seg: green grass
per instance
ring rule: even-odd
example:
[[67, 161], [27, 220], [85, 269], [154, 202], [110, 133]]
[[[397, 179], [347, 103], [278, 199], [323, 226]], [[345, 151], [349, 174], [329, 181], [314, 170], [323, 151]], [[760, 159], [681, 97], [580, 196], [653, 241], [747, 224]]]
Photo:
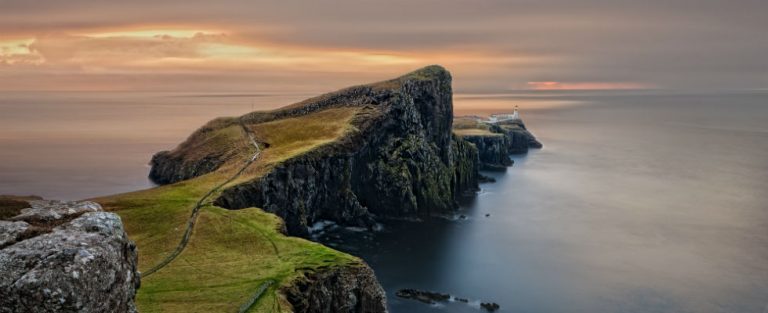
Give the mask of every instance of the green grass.
[[462, 129], [482, 129], [487, 130], [491, 127], [484, 123], [478, 122], [475, 118], [462, 117], [458, 117], [453, 120], [453, 130]]
[[356, 107], [342, 107], [329, 109], [301, 117], [289, 118], [250, 126], [258, 141], [268, 143], [271, 148], [264, 151], [264, 162], [279, 162], [298, 155], [324, 144], [330, 143], [346, 133], [356, 129], [349, 123], [356, 112], [360, 109]]
[[[143, 278], [137, 297], [137, 307], [142, 312], [236, 312], [265, 281], [275, 282], [254, 305], [250, 312], [289, 312], [290, 307], [276, 290], [287, 285], [304, 272], [326, 267], [358, 264], [360, 260], [351, 256], [303, 239], [286, 236], [279, 232], [282, 221], [276, 216], [255, 208], [231, 211], [207, 203], [201, 210], [189, 243], [186, 248], [174, 261], [150, 276]], [[196, 202], [207, 192], [236, 173], [250, 155], [238, 147], [248, 143], [246, 135], [241, 129], [235, 132], [232, 124], [224, 123], [202, 130], [181, 145], [205, 150], [212, 149], [240, 149], [230, 161], [216, 171], [190, 180], [146, 190], [94, 199], [106, 209], [120, 214], [130, 238], [138, 245], [140, 270], [146, 270], [156, 264], [171, 252], [179, 242], [185, 230], [187, 220]], [[261, 156], [233, 184], [258, 177], [278, 163], [339, 139], [355, 129], [349, 124], [360, 108], [334, 108], [304, 116], [248, 126], [253, 130], [259, 142], [269, 143], [269, 148], [263, 150]], [[200, 145], [192, 139], [196, 137], [206, 139], [208, 144]]]
[[490, 132], [489, 130], [481, 129], [455, 129], [454, 128], [453, 133], [459, 136], [503, 136], [503, 134]]
[[490, 126], [484, 123], [479, 122], [473, 118], [460, 117], [458, 118], [454, 118], [453, 123], [453, 133], [459, 136], [502, 136], [502, 134], [496, 133], [490, 131]]
[[237, 160], [251, 151], [251, 145], [246, 141], [242, 141], [243, 132], [241, 127], [236, 118], [218, 118], [208, 123], [196, 131], [188, 138], [176, 148], [170, 152], [170, 156], [179, 157], [185, 160], [189, 161], [202, 159], [206, 157], [213, 157], [228, 161]]
[[0, 220], [7, 219], [15, 216], [21, 213], [21, 210], [27, 208], [31, 207], [28, 201], [31, 200], [40, 200], [40, 197], [32, 196], [20, 196], [0, 195]]

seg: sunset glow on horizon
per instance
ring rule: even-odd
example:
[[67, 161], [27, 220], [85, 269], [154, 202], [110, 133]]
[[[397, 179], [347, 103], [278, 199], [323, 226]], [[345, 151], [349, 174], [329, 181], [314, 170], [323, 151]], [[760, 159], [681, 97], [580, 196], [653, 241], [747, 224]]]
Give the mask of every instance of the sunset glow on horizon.
[[[432, 64], [442, 64], [459, 71], [499, 64], [524, 63], [538, 58], [531, 56], [493, 55], [493, 52], [469, 51], [458, 53], [446, 51], [421, 51], [407, 52], [383, 50], [314, 47], [282, 44], [242, 36], [233, 31], [192, 28], [187, 29], [167, 27], [156, 29], [138, 27], [72, 33], [55, 33], [26, 38], [19, 38], [0, 40], [0, 75], [15, 72], [20, 75], [44, 75], [48, 73], [68, 73], [73, 76], [110, 75], [142, 74], [151, 71], [157, 74], [215, 74], [225, 72], [229, 75], [249, 75], [255, 73], [282, 71], [332, 72], [336, 71], [369, 73], [374, 72], [385, 73], [382, 77]], [[0, 90], [13, 90], [15, 84], [19, 89], [90, 90], [140, 90], [147, 87], [141, 84], [128, 88], [101, 83], [95, 84], [87, 78], [81, 83], [56, 81], [54, 88], [38, 85], [30, 89], [19, 81], [10, 81], [3, 85]]]
[[[455, 91], [471, 93], [498, 93], [511, 90], [681, 88], [766, 88], [768, 80], [761, 70], [765, 68], [762, 44], [754, 39], [764, 20], [759, 16], [734, 15], [715, 4], [702, 4], [697, 12], [672, 7], [658, 11], [634, 2], [622, 1], [608, 5], [591, 0], [579, 5], [563, 0], [548, 4], [524, 1], [517, 3], [493, 0], [470, 6], [464, 1], [417, 2], [397, 0], [385, 3], [343, 0], [296, 3], [269, 0], [256, 2], [235, 0], [189, 4], [178, 0], [93, 3], [82, 0], [61, 2], [8, 0], [0, 11], [0, 91], [48, 90], [249, 91], [257, 90], [318, 92], [366, 81], [380, 80], [431, 64], [441, 64], [453, 73]], [[714, 47], [707, 38], [715, 32], [727, 41]], [[600, 14], [590, 11], [590, 7], [600, 7]], [[674, 19], [667, 18], [670, 11], [677, 12]], [[724, 60], [721, 55], [738, 55]], [[576, 10], [581, 14], [564, 14]]]
[[649, 85], [629, 82], [568, 82], [546, 81], [540, 82], [528, 82], [527, 85], [528, 89], [535, 90], [621, 90], [644, 89], [652, 88]]

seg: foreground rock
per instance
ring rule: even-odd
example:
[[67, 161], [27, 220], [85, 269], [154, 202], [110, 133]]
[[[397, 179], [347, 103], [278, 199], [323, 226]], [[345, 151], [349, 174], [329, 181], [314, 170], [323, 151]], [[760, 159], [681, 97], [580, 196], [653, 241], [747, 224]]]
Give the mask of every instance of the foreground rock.
[[30, 207], [20, 210], [20, 214], [0, 221], [0, 312], [135, 312], [134, 299], [139, 283], [139, 275], [137, 271], [137, 253], [134, 244], [127, 237], [120, 219], [116, 214], [103, 212], [98, 204], [91, 202], [66, 202], [39, 200], [26, 201]]
[[282, 291], [297, 313], [387, 313], [385, 294], [371, 269], [366, 265], [350, 266], [309, 274], [298, 280], [291, 286]]

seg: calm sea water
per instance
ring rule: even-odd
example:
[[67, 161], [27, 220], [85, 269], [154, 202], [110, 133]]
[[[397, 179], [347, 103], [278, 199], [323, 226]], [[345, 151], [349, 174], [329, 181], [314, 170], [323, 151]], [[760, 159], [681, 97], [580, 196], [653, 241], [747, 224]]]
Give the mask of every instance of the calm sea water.
[[[487, 173], [498, 181], [482, 185], [482, 192], [462, 206], [466, 219], [434, 219], [420, 223], [387, 223], [381, 232], [369, 233], [341, 229], [322, 238], [325, 243], [363, 257], [376, 271], [389, 296], [390, 310], [395, 313], [426, 312], [479, 312], [479, 301], [498, 302], [502, 312], [764, 312], [768, 311], [768, 92], [687, 93], [683, 92], [585, 93], [527, 93], [499, 96], [456, 96], [455, 103], [458, 114], [485, 113], [522, 106], [525, 121], [546, 148], [515, 158], [515, 165], [505, 173]], [[0, 94], [0, 194], [36, 194], [53, 198], [76, 199], [148, 187], [146, 162], [155, 151], [171, 148], [197, 127], [214, 116], [241, 114], [255, 108], [272, 108], [300, 99], [305, 95], [231, 95], [227, 96], [150, 94], [5, 94]], [[431, 306], [393, 296], [398, 288], [414, 288], [444, 292], [470, 299], [470, 304], [451, 302]]]

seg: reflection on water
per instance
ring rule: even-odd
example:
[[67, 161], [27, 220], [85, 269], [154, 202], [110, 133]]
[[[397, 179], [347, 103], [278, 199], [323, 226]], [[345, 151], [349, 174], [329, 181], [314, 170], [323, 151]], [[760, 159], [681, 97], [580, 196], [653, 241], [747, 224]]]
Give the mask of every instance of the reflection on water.
[[63, 92], [41, 93], [14, 93], [2, 92], [0, 96], [0, 188], [0, 194], [33, 194], [56, 199], [78, 199], [141, 189], [153, 186], [147, 178], [148, 168], [147, 163], [155, 152], [173, 148], [193, 131], [214, 117], [242, 115], [254, 109], [271, 109], [305, 98], [305, 95], [209, 95], [162, 93], [131, 93], [125, 92], [95, 93]]
[[[697, 94], [637, 92], [633, 94], [615, 93], [526, 93], [517, 95], [456, 97], [457, 114], [475, 114], [509, 109], [519, 104], [526, 123], [545, 145], [545, 149], [515, 158], [516, 165], [505, 173], [490, 173], [498, 182], [482, 185], [483, 192], [462, 207], [467, 219], [435, 219], [421, 223], [387, 223], [381, 233], [351, 232], [347, 235], [327, 234], [322, 241], [365, 258], [376, 271], [388, 294], [392, 312], [479, 312], [479, 301], [499, 302], [502, 312], [728, 312], [765, 313], [768, 303], [768, 167], [768, 97], [767, 93]], [[173, 147], [193, 130], [214, 116], [238, 115], [255, 108], [273, 108], [305, 97], [301, 95], [281, 96], [181, 96], [114, 94], [1, 94], [0, 111], [0, 193], [39, 194], [49, 197], [72, 199], [146, 188], [146, 163], [153, 152]], [[431, 306], [393, 296], [398, 288], [414, 288], [444, 292], [470, 299], [471, 305], [451, 303]]]

